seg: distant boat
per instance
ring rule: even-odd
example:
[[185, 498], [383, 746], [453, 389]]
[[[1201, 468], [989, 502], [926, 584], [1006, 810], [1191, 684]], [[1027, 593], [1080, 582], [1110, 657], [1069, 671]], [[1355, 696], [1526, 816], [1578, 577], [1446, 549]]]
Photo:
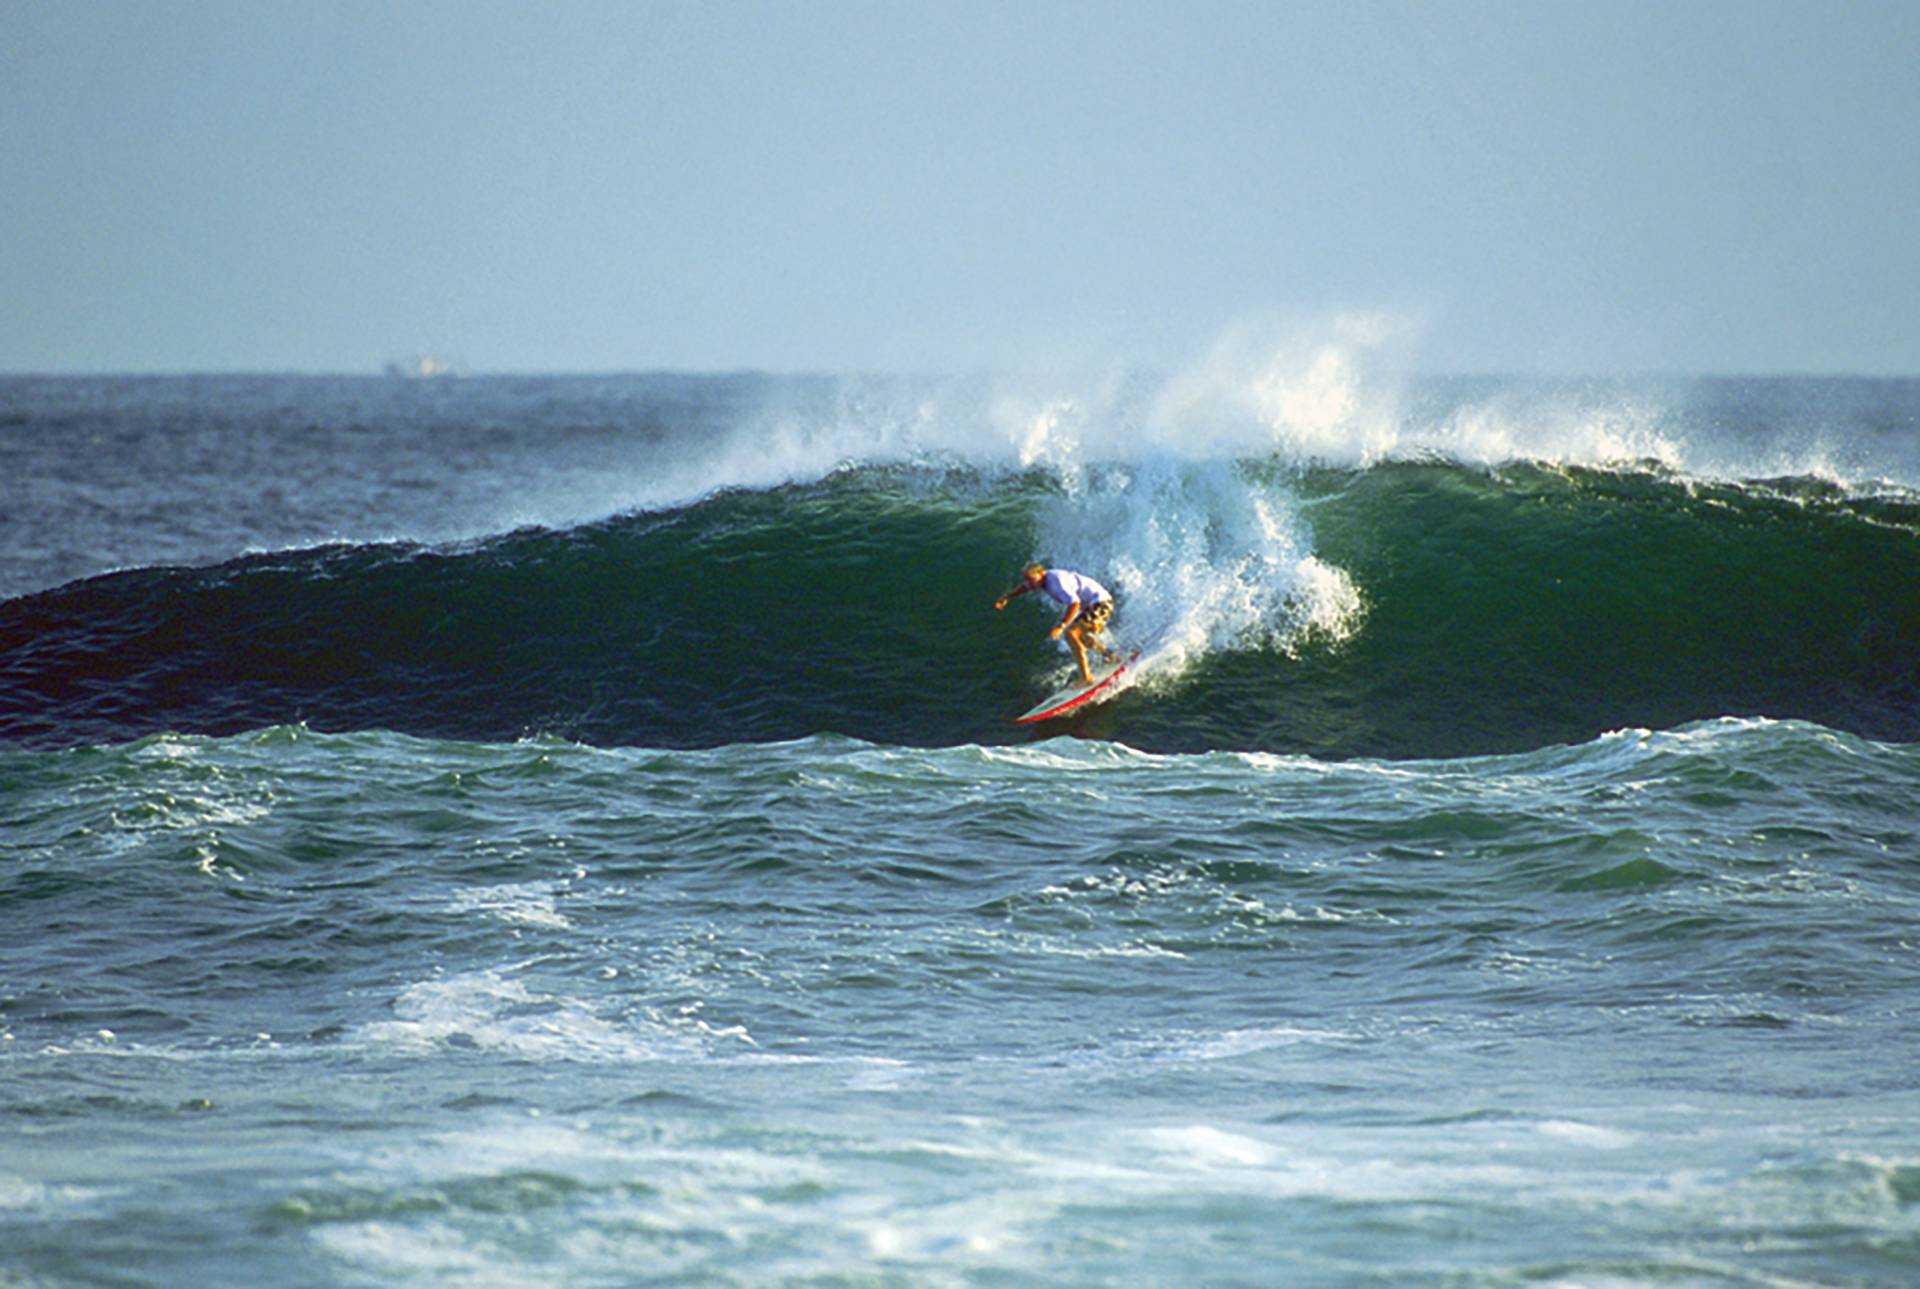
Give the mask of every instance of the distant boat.
[[393, 378], [414, 380], [435, 379], [455, 379], [464, 377], [467, 373], [464, 362], [422, 355], [402, 360], [387, 362], [384, 369], [386, 375]]

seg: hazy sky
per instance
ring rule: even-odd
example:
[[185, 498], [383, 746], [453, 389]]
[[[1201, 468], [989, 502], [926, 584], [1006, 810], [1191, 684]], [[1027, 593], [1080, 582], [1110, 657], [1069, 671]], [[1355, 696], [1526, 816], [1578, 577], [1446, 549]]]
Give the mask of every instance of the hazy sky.
[[1357, 311], [1402, 321], [1417, 365], [1430, 370], [1920, 372], [1920, 2], [1196, 3], [352, 3], [0, 0], [0, 370], [369, 370], [413, 352], [459, 355], [475, 370], [956, 368], [1097, 361], [1175, 362], [1247, 319], [1315, 321]]

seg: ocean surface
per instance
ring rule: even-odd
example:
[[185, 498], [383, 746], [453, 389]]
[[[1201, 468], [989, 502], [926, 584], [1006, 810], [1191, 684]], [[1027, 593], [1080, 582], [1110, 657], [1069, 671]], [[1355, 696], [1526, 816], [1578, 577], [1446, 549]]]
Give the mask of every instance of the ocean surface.
[[[0, 1285], [1909, 1285], [1920, 1282], [1920, 380], [1388, 378], [1335, 345], [1212, 357], [1183, 372], [941, 377], [0, 377]], [[1137, 684], [1066, 722], [1011, 722], [1069, 671], [1034, 600], [991, 606], [1030, 557], [1091, 573], [1117, 592], [1114, 639], [1141, 652]]]

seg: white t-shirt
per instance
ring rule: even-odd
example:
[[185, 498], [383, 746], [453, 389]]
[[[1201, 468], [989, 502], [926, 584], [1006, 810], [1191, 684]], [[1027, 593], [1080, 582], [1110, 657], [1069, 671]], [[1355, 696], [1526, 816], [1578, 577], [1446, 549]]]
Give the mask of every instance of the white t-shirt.
[[1063, 608], [1078, 599], [1083, 611], [1102, 601], [1111, 599], [1109, 592], [1097, 582], [1083, 575], [1068, 570], [1050, 570], [1045, 576], [1041, 588]]

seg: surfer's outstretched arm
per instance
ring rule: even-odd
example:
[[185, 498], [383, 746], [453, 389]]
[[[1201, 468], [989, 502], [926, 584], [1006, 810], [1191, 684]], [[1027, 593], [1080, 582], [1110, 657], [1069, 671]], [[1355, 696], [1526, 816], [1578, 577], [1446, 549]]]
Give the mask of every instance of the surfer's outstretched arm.
[[1041, 589], [1046, 579], [1046, 571], [1044, 566], [1037, 561], [1027, 565], [1023, 571], [1019, 582], [995, 602], [996, 611], [1003, 609], [1008, 602], [1032, 591]]

